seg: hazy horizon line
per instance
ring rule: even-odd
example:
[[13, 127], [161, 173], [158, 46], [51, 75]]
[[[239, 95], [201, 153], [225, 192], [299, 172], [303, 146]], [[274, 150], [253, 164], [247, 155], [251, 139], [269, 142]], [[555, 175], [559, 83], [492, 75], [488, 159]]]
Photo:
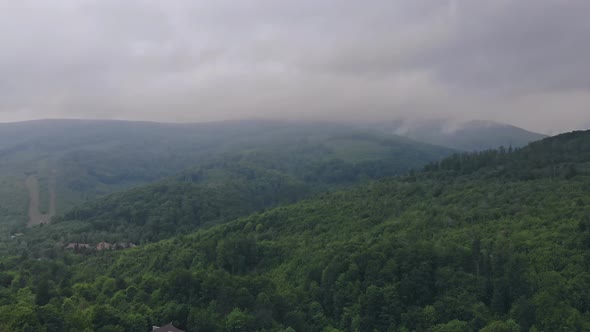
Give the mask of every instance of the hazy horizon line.
[[131, 118], [94, 118], [72, 117], [43, 117], [23, 120], [5, 121], [0, 121], [0, 125], [37, 122], [62, 121], [97, 122], [119, 122], [182, 125], [205, 124], [241, 122], [273, 122], [296, 123], [316, 123], [358, 125], [368, 125], [386, 122], [402, 122], [408, 124], [410, 128], [418, 127], [422, 124], [439, 122], [442, 126], [450, 126], [458, 128], [471, 124], [479, 122], [505, 126], [510, 126], [524, 130], [533, 133], [549, 136], [580, 130], [590, 130], [590, 128], [584, 129], [571, 129], [563, 131], [549, 132], [539, 131], [527, 128], [527, 127], [508, 122], [485, 119], [461, 119], [449, 117], [434, 117], [430, 118], [422, 117], [405, 117], [401, 116], [386, 118], [358, 120], [354, 119], [348, 119], [308, 118], [293, 118], [262, 116], [245, 117], [196, 121], [135, 119]]

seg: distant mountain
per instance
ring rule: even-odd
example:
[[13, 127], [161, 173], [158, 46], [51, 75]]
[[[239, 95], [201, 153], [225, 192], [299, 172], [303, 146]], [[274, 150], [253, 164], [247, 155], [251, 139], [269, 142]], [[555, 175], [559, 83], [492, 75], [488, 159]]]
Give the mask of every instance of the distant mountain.
[[473, 121], [461, 124], [457, 124], [444, 120], [422, 121], [401, 121], [395, 121], [390, 124], [384, 125], [380, 125], [383, 130], [393, 133], [411, 138], [415, 140], [465, 151], [478, 151], [496, 148], [501, 146], [508, 147], [520, 147], [543, 138], [547, 136], [533, 132], [511, 125], [489, 121]]

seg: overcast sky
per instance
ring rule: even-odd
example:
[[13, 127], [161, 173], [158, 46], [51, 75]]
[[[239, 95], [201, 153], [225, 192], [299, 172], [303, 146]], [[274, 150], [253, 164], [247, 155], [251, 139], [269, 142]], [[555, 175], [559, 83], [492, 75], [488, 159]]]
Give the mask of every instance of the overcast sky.
[[208, 1], [186, 0], [0, 0], [0, 122], [44, 118], [103, 118], [166, 121], [207, 121], [252, 117], [364, 119], [384, 119], [405, 116], [424, 118], [453, 116], [462, 119], [486, 119], [506, 122], [547, 133], [590, 127], [590, 0], [222, 0]]

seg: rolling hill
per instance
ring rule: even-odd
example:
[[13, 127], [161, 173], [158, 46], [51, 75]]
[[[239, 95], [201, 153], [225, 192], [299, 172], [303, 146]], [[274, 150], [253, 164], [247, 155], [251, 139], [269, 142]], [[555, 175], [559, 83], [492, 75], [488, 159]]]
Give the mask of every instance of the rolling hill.
[[[521, 149], [506, 149], [456, 155], [425, 167], [423, 171], [364, 184], [348, 190], [326, 193], [289, 205], [284, 205], [203, 230], [124, 251], [71, 254], [58, 247], [37, 253], [3, 258], [0, 273], [0, 321], [5, 329], [48, 327], [56, 330], [145, 331], [149, 325], [170, 322], [190, 331], [589, 331], [590, 229], [588, 189], [590, 185], [590, 132], [574, 132], [540, 140]], [[45, 237], [27, 240], [31, 245], [58, 240]], [[98, 204], [94, 213], [108, 213], [109, 205]]]
[[46, 223], [56, 214], [62, 214], [77, 205], [101, 196], [172, 177], [181, 172], [192, 172], [192, 182], [199, 173], [203, 178], [197, 182], [215, 182], [231, 176], [233, 165], [239, 164], [276, 172], [311, 186], [326, 188], [351, 184], [368, 179], [399, 174], [451, 154], [451, 150], [420, 143], [401, 137], [386, 137], [376, 132], [360, 131], [349, 126], [326, 123], [304, 123], [273, 121], [236, 121], [194, 124], [172, 124], [141, 122], [69, 120], [48, 120], [16, 123], [0, 124], [0, 184], [0, 227], [6, 235], [21, 231], [29, 218], [29, 225]]

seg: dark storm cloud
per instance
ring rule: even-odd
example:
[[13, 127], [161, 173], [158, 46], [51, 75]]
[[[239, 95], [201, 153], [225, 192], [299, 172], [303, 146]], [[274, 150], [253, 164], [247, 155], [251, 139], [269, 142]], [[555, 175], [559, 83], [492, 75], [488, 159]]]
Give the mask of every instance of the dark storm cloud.
[[264, 0], [246, 1], [64, 0], [26, 1], [0, 2], [0, 121], [50, 117], [107, 118], [183, 121], [196, 121], [258, 116], [300, 118], [379, 119], [399, 116], [477, 118], [504, 121], [547, 132], [571, 129], [590, 121], [586, 105], [590, 105], [590, 43], [585, 42], [590, 26], [586, 18], [590, 3], [584, 0], [454, 0], [383, 0], [361, 1], [323, 0], [284, 1]]

